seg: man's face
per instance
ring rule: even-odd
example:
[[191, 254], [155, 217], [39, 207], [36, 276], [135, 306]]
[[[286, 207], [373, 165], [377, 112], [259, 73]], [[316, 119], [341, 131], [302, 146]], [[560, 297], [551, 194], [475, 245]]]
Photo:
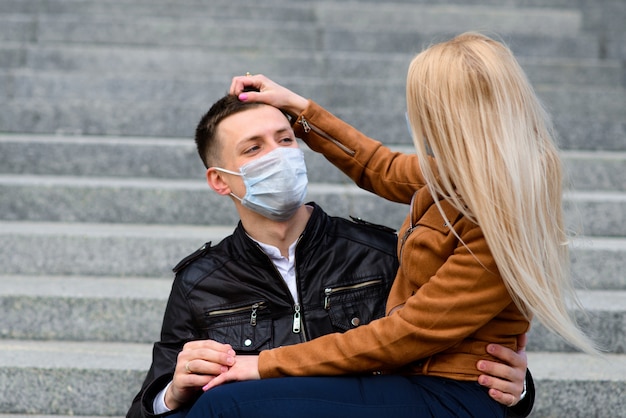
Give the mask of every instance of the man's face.
[[[294, 133], [287, 118], [280, 110], [268, 105], [262, 105], [234, 114], [222, 120], [218, 127], [216, 140], [220, 141], [221, 149], [219, 167], [225, 169], [238, 172], [241, 166], [262, 156], [280, 147], [298, 148]], [[226, 182], [233, 193], [238, 196], [245, 196], [245, 187], [241, 177], [227, 174], [221, 174], [222, 179]]]

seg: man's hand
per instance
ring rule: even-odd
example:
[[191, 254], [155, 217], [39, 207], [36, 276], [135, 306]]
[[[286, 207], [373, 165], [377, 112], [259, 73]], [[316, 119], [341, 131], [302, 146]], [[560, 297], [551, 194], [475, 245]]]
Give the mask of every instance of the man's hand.
[[527, 341], [527, 337], [526, 334], [518, 335], [518, 350], [517, 352], [496, 344], [489, 344], [486, 351], [506, 364], [483, 360], [478, 361], [477, 369], [486, 374], [480, 375], [478, 381], [481, 385], [489, 388], [489, 394], [492, 398], [500, 403], [511, 407], [518, 403], [521, 395], [523, 391], [527, 365], [527, 359], [525, 348]]
[[[297, 116], [305, 110], [308, 105], [308, 100], [292, 91], [276, 83], [261, 74], [255, 75], [238, 76], [233, 78], [230, 87], [229, 93], [233, 95], [237, 95], [241, 101], [265, 103], [285, 111], [293, 116]], [[250, 91], [244, 92], [244, 89], [251, 87], [256, 88], [259, 92]]]
[[166, 391], [164, 400], [167, 407], [172, 410], [176, 409], [192, 401], [200, 390], [218, 375], [227, 371], [235, 362], [235, 352], [229, 344], [222, 344], [212, 340], [199, 340], [189, 342], [184, 345], [183, 350], [179, 353], [172, 383]]
[[244, 355], [242, 356], [237, 356], [236, 363], [227, 371], [214, 378], [203, 387], [205, 391], [225, 383], [234, 381], [257, 380], [261, 378], [258, 369], [258, 356], [254, 355]]

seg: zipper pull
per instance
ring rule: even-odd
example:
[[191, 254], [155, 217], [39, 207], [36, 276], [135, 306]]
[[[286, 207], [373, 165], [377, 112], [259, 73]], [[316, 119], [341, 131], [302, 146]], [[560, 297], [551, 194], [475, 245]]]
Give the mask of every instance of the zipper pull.
[[311, 130], [311, 128], [304, 116], [301, 116], [299, 120], [299, 122], [303, 127], [305, 133], [309, 133]]
[[250, 320], [250, 325], [252, 326], [256, 326], [257, 322], [257, 310], [260, 304], [256, 303], [252, 306], [252, 310]]
[[301, 321], [300, 306], [297, 302], [294, 306], [294, 311], [295, 309], [293, 320], [293, 325], [292, 329], [293, 333], [300, 333], [301, 329]]
[[330, 296], [332, 293], [332, 288], [326, 288], [324, 292], [325, 294], [324, 304], [324, 308], [325, 310], [329, 310], [330, 308]]

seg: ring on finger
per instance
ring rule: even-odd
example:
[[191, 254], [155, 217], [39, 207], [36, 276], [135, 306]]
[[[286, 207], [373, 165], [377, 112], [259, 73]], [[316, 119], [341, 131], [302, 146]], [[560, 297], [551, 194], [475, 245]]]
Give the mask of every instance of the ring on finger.
[[190, 361], [186, 362], [185, 367], [185, 369], [187, 373], [191, 373], [191, 371], [189, 367], [190, 362], [188, 362]]
[[246, 72], [246, 76], [249, 77], [251, 76], [251, 73], [250, 72]]

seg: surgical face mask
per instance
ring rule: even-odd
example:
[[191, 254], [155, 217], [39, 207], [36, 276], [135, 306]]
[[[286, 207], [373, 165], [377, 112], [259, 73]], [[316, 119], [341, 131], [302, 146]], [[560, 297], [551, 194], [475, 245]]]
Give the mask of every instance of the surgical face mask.
[[274, 150], [259, 158], [241, 166], [239, 173], [215, 167], [216, 170], [242, 177], [246, 190], [245, 196], [241, 198], [231, 193], [231, 195], [241, 201], [243, 206], [275, 221], [285, 221], [291, 218], [298, 208], [303, 205], [306, 194], [308, 182], [304, 155], [301, 149], [282, 147]]

